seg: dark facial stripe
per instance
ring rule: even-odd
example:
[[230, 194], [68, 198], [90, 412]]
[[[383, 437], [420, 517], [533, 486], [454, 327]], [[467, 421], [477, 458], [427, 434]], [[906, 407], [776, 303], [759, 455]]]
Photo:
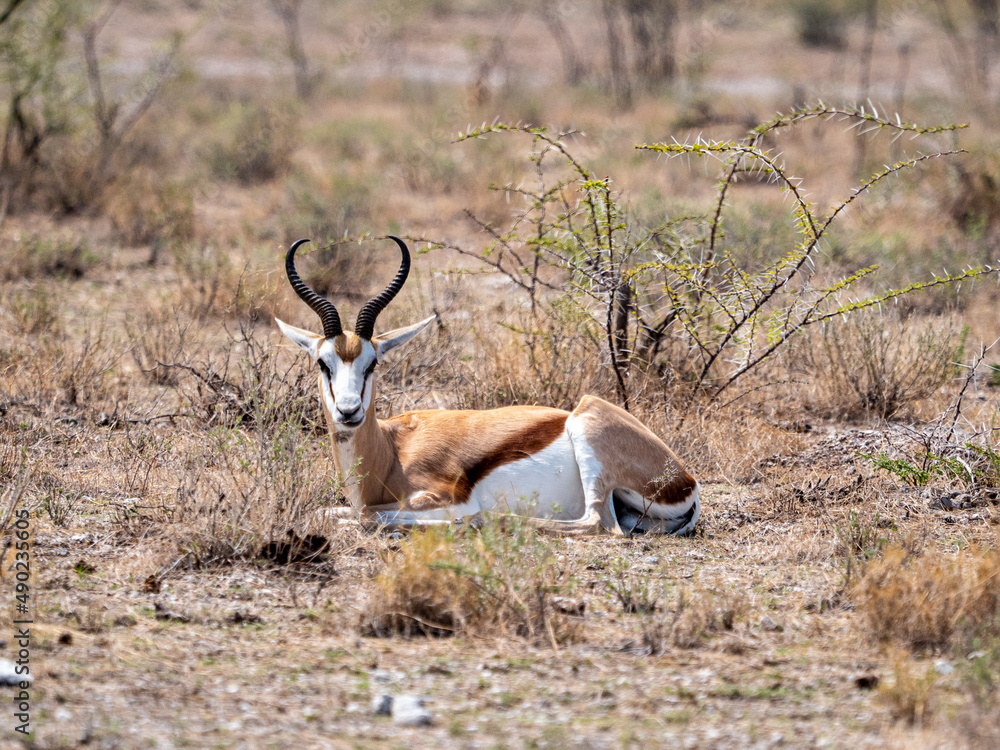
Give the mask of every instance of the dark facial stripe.
[[360, 396], [363, 405], [364, 403], [365, 395], [368, 383], [368, 378], [366, 375], [363, 379], [362, 388]]

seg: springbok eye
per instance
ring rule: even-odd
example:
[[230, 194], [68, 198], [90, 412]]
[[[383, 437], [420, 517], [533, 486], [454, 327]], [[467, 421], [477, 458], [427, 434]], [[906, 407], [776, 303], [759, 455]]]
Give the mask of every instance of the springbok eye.
[[330, 370], [328, 366], [322, 359], [318, 359], [317, 361], [320, 368], [323, 374], [329, 379], [331, 375]]
[[366, 380], [374, 371], [378, 363], [377, 360], [373, 360], [369, 366], [365, 369], [364, 376]]

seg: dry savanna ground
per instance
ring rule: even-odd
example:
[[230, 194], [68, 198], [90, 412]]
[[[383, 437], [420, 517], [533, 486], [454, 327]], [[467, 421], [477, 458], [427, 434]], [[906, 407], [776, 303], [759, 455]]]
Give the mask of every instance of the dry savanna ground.
[[[998, 6], [990, 2], [590, 2], [491, 4], [478, 1], [73, 2], [0, 2], [0, 504], [0, 659], [16, 658], [17, 514], [30, 518], [30, 736], [15, 733], [14, 687], [1, 686], [0, 747], [1000, 747], [1000, 366], [997, 267], [1000, 261]], [[347, 322], [396, 269], [388, 232], [405, 235], [417, 251], [409, 283], [378, 322], [383, 330], [437, 314], [436, 324], [380, 366], [376, 406], [383, 418], [409, 410], [535, 403], [571, 409], [585, 392], [628, 406], [684, 458], [703, 485], [703, 519], [689, 538], [547, 538], [513, 519], [435, 533], [375, 534], [332, 522], [321, 510], [343, 503], [315, 393], [316, 368], [281, 338], [272, 317], [312, 329], [318, 322], [287, 288], [281, 260], [291, 240], [314, 238], [299, 264], [306, 280], [336, 303]], [[422, 700], [429, 724], [374, 712], [381, 695]]]

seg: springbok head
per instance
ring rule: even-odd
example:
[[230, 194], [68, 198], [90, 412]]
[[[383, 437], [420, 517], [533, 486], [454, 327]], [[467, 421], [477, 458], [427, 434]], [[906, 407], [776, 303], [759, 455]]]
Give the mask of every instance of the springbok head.
[[389, 236], [399, 246], [402, 256], [400, 267], [395, 277], [385, 289], [361, 308], [353, 332], [343, 330], [339, 314], [335, 306], [304, 283], [295, 269], [294, 256], [297, 249], [309, 240], [299, 240], [288, 249], [285, 261], [286, 274], [294, 291], [320, 318], [323, 329], [322, 336], [293, 326], [276, 319], [278, 326], [287, 337], [310, 355], [319, 364], [321, 397], [334, 429], [339, 432], [352, 432], [364, 424], [372, 404], [375, 368], [386, 353], [409, 340], [433, 320], [434, 316], [413, 325], [376, 336], [374, 330], [377, 317], [400, 291], [407, 277], [410, 266], [410, 256], [406, 244], [399, 237]]

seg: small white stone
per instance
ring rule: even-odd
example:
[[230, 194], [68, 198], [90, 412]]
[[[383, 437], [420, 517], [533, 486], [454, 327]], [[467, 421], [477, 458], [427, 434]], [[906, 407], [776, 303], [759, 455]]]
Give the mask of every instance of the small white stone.
[[785, 628], [768, 615], [766, 615], [760, 620], [759, 629], [763, 632], [781, 632]]
[[392, 703], [391, 714], [393, 722], [405, 726], [428, 726], [432, 724], [432, 715], [423, 705], [423, 699], [414, 696], [402, 695], [394, 698]]
[[0, 658], [0, 685], [17, 685], [21, 682], [32, 682], [33, 678], [30, 674], [18, 674], [16, 670], [18, 666], [12, 661], [5, 658]]
[[948, 660], [941, 658], [934, 661], [934, 670], [940, 675], [945, 676], [954, 672], [954, 667]]

